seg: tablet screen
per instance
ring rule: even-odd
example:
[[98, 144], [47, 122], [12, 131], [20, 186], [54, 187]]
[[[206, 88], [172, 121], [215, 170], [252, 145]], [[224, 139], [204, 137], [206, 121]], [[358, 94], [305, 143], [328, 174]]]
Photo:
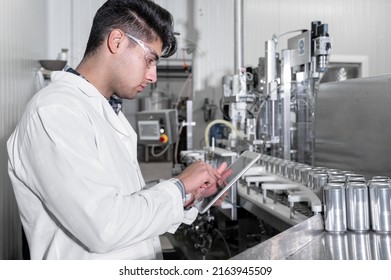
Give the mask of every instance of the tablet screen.
[[260, 154], [253, 152], [249, 151], [245, 151], [229, 166], [221, 173], [223, 179], [218, 184], [218, 191], [213, 195], [207, 198], [203, 198], [201, 193], [196, 199], [195, 205], [201, 214], [205, 213], [220, 197], [224, 195], [241, 176], [260, 158]]

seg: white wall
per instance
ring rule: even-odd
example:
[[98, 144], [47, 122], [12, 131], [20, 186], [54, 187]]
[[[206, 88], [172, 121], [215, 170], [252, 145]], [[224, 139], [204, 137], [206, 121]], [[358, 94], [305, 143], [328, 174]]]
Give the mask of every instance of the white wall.
[[16, 204], [7, 171], [7, 162], [6, 141], [14, 129], [16, 124], [20, 117], [27, 102], [36, 90], [35, 75], [38, 68], [38, 60], [46, 57], [47, 37], [46, 0], [0, 0], [0, 32], [1, 36], [0, 51], [0, 259], [21, 259], [21, 226]]
[[83, 57], [94, 15], [99, 7], [106, 1], [103, 0], [50, 0], [48, 3], [48, 35], [49, 39], [47, 43], [48, 49], [48, 59], [56, 59], [58, 54], [63, 47], [69, 49], [69, 55], [68, 64], [73, 67], [76, 67]]
[[[333, 42], [332, 56], [340, 55], [363, 56], [368, 56], [369, 68], [369, 75], [373, 76], [391, 72], [391, 61], [388, 51], [391, 41], [388, 30], [391, 20], [389, 16], [391, 9], [391, 2], [386, 0], [298, 0], [293, 1], [287, 0], [272, 1], [268, 0], [244, 0], [244, 7], [246, 15], [245, 28], [245, 62], [250, 63], [256, 60], [260, 53], [264, 53], [264, 41], [271, 38], [272, 34], [280, 35], [288, 31], [299, 29], [310, 29], [310, 21], [319, 20], [329, 24], [329, 32]], [[290, 36], [286, 36], [281, 39], [280, 49], [286, 48], [286, 40]]]

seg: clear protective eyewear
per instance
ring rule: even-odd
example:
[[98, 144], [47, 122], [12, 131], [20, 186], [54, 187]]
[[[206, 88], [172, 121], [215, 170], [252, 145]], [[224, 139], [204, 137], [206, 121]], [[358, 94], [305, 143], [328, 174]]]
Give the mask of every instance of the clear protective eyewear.
[[145, 54], [144, 56], [147, 68], [149, 69], [150, 68], [157, 66], [160, 60], [160, 58], [154, 50], [141, 40], [129, 34], [125, 33], [124, 33], [127, 37], [131, 39], [139, 45], [143, 50]]

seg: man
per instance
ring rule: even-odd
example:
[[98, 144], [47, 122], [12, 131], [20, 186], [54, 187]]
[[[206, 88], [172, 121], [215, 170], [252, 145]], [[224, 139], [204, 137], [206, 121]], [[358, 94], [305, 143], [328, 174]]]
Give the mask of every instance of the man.
[[114, 95], [120, 98], [133, 99], [150, 84], [157, 81], [156, 66], [160, 57], [168, 57], [176, 51], [176, 47], [171, 14], [149, 0], [108, 0], [98, 11], [94, 19], [84, 58], [76, 69], [52, 73], [52, 83], [35, 95], [28, 105], [20, 122], [8, 141], [9, 171], [32, 259], [151, 259], [162, 258], [159, 236], [166, 232], [174, 232], [182, 222], [187, 223], [193, 222], [198, 212], [195, 208], [188, 208], [196, 195], [207, 188], [209, 193], [216, 191], [216, 183], [225, 165], [216, 170], [202, 162], [197, 162], [186, 169], [176, 178], [162, 182], [148, 189], [143, 189], [145, 184], [137, 160], [137, 136], [121, 112], [115, 112], [109, 102]]

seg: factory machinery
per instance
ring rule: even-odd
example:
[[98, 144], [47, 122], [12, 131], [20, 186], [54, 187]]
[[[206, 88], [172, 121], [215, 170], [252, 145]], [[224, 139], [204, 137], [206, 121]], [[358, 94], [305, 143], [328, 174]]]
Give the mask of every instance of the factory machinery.
[[[320, 78], [327, 69], [328, 59], [332, 47], [327, 24], [316, 21], [311, 23], [311, 30], [293, 31], [298, 34], [288, 39], [286, 50], [282, 50], [280, 55], [277, 51], [277, 46], [281, 37], [274, 36], [265, 43], [265, 57], [259, 58], [258, 67], [241, 68], [233, 75], [223, 77], [223, 94], [221, 105], [225, 119], [211, 121], [205, 131], [205, 148], [201, 150], [185, 150], [180, 152], [180, 162], [173, 170], [174, 175], [196, 160], [204, 160], [216, 167], [224, 161], [231, 163], [245, 150], [255, 151], [262, 155], [260, 160], [231, 188], [227, 197], [221, 206], [213, 208], [205, 214], [199, 216], [191, 226], [182, 225], [175, 235], [170, 237], [171, 242], [177, 250], [174, 258], [199, 259], [291, 259], [391, 259], [391, 235], [387, 232], [380, 235], [370, 230], [362, 236], [358, 233], [348, 234], [346, 230], [336, 235], [325, 233], [324, 226], [324, 214], [323, 191], [326, 185], [332, 183], [346, 184], [354, 180], [366, 183], [371, 179], [346, 169], [336, 169], [329, 165], [327, 167], [315, 166], [315, 102]], [[308, 244], [314, 244], [315, 248], [308, 248]], [[324, 252], [319, 255], [313, 252]]]
[[[222, 255], [215, 258], [228, 258], [295, 225], [299, 224], [315, 214], [322, 212], [322, 201], [314, 187], [308, 187], [308, 174], [313, 163], [314, 141], [313, 125], [316, 87], [322, 74], [327, 68], [327, 59], [331, 51], [331, 42], [328, 32], [328, 25], [315, 20], [311, 25], [311, 30], [298, 30], [293, 32], [298, 34], [287, 40], [288, 49], [282, 51], [281, 56], [277, 51], [277, 46], [281, 37], [274, 36], [265, 43], [265, 57], [260, 57], [257, 67], [240, 68], [236, 74], [223, 77], [223, 93], [221, 105], [225, 119], [210, 122], [205, 131], [205, 150], [190, 150], [182, 151], [180, 156], [182, 169], [196, 160], [204, 160], [216, 167], [223, 161], [232, 163], [239, 154], [246, 150], [254, 151], [263, 155], [261, 161], [250, 169], [242, 179], [233, 187], [222, 206], [202, 216], [190, 227], [186, 227], [177, 234], [175, 242], [187, 243], [187, 255], [195, 250], [198, 255], [186, 256], [190, 258], [210, 258], [219, 250], [223, 251]], [[213, 248], [215, 242], [222, 244], [219, 249]]]

